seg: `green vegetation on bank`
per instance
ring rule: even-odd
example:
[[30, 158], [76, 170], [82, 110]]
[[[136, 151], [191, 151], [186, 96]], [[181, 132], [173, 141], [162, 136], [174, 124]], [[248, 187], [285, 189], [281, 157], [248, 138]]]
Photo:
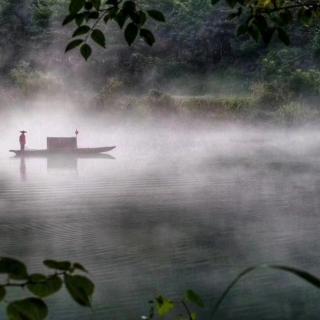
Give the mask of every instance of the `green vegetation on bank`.
[[2, 50], [0, 62], [1, 75], [0, 82], [0, 98], [1, 110], [38, 96], [67, 97], [79, 104], [79, 110], [106, 111], [121, 114], [132, 113], [142, 117], [164, 112], [203, 117], [210, 119], [235, 119], [277, 121], [289, 123], [316, 119], [319, 113], [320, 81], [320, 31], [315, 23], [307, 27], [290, 25], [291, 47], [284, 47], [276, 39], [267, 47], [245, 35], [236, 36], [236, 22], [227, 20], [229, 9], [222, 2], [213, 7], [209, 0], [185, 1], [170, 0], [162, 1], [144, 0], [142, 4], [146, 10], [156, 8], [165, 14], [166, 22], [159, 24], [151, 18], [145, 25], [153, 31], [157, 40], [152, 49], [139, 39], [130, 49], [126, 44], [117, 22], [111, 21], [107, 28], [106, 49], [97, 50], [88, 63], [84, 63], [78, 52], [74, 51], [65, 55], [63, 51], [73, 29], [68, 25], [63, 28], [61, 19], [68, 10], [69, 0], [58, 0], [24, 1], [22, 6], [20, 1], [0, 0], [0, 20], [4, 36], [0, 40]]

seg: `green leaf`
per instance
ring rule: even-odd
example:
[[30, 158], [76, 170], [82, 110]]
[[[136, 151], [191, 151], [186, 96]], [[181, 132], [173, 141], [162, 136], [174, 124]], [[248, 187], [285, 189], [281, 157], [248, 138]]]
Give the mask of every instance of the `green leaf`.
[[95, 11], [91, 11], [88, 16], [88, 19], [92, 19], [95, 20], [99, 18], [99, 12]]
[[161, 12], [157, 10], [148, 10], [147, 12], [150, 17], [157, 21], [164, 22], [165, 22], [165, 18], [162, 12]]
[[0, 287], [0, 302], [3, 300], [6, 294], [6, 290], [5, 287], [1, 286]]
[[269, 28], [266, 30], [262, 33], [261, 33], [263, 41], [267, 46], [270, 42], [272, 38], [273, 34], [275, 30], [275, 28]]
[[42, 320], [46, 318], [48, 314], [48, 310], [47, 306], [41, 299], [35, 298], [27, 298], [22, 300], [18, 300], [10, 303], [7, 307], [7, 315], [10, 320]]
[[85, 17], [84, 13], [78, 13], [75, 17], [75, 21], [78, 26], [81, 26], [83, 22]]
[[147, 29], [141, 29], [140, 31], [140, 35], [148, 45], [152, 46], [154, 44], [155, 40], [154, 36], [151, 31], [150, 31]]
[[120, 10], [115, 17], [115, 19], [121, 29], [122, 29], [125, 23], [129, 16], [127, 12], [123, 10]]
[[258, 42], [259, 38], [259, 31], [257, 30], [258, 29], [252, 26], [249, 26], [247, 31], [252, 38], [257, 42]]
[[145, 13], [146, 12], [144, 12], [140, 10], [140, 11], [137, 12], [138, 18], [139, 16], [139, 21], [137, 22], [141, 25], [140, 26], [144, 25], [147, 19], [147, 17]]
[[71, 22], [75, 19], [75, 15], [74, 14], [70, 14], [68, 15], [67, 15], [63, 21], [62, 25], [64, 25], [62, 26], [66, 25]]
[[125, 34], [125, 38], [129, 46], [133, 43], [136, 38], [138, 33], [138, 29], [137, 25], [133, 23], [129, 23], [126, 28], [125, 31], [124, 36]]
[[116, 17], [117, 15], [119, 11], [120, 10], [116, 7], [111, 7], [107, 9], [108, 15], [110, 18], [111, 19], [117, 18]]
[[[31, 280], [31, 281], [27, 286], [30, 292], [31, 292], [37, 296], [43, 298], [47, 297], [55, 293], [61, 289], [62, 285], [62, 281], [59, 276], [56, 276], [46, 277], [42, 275], [35, 274]], [[42, 280], [40, 280], [40, 276], [42, 276]]]
[[312, 20], [312, 11], [308, 9], [302, 8], [298, 11], [298, 15], [297, 15], [300, 22], [304, 24], [305, 26], [309, 26], [311, 24]]
[[46, 260], [42, 262], [44, 263], [43, 264], [48, 267], [48, 268], [53, 269], [64, 271], [69, 271], [71, 268], [71, 263], [68, 261], [60, 261], [50, 260]]
[[96, 43], [105, 48], [105, 46], [106, 42], [105, 37], [102, 31], [98, 29], [94, 29], [91, 34], [91, 37]]
[[72, 14], [76, 14], [78, 12], [83, 8], [85, 4], [85, 0], [71, 0], [69, 7], [69, 12]]
[[78, 270], [88, 273], [87, 269], [81, 264], [79, 263], [74, 263], [73, 265], [73, 269], [76, 270]]
[[278, 35], [279, 40], [283, 42], [284, 44], [288, 46], [289, 44], [290, 46], [290, 40], [288, 35], [283, 29], [279, 28], [277, 29]]
[[92, 2], [90, 2], [86, 1], [84, 6], [85, 10], [91, 10], [93, 6]]
[[[80, 45], [83, 41], [83, 39], [76, 39], [72, 41], [67, 45], [67, 46], [65, 50], [65, 52], [67, 52], [75, 48]], [[47, 266], [50, 268], [53, 268], [51, 267]], [[54, 267], [53, 269], [55, 269]]]
[[164, 317], [168, 315], [171, 311], [172, 312], [175, 307], [175, 304], [170, 300], [162, 296], [160, 296], [156, 298], [157, 308], [157, 312], [160, 317]]
[[211, 0], [211, 4], [213, 5], [217, 4], [220, 0]]
[[42, 274], [32, 274], [28, 277], [28, 281], [35, 283], [36, 282], [43, 282], [47, 280], [47, 276], [46, 276]]
[[71, 275], [65, 274], [64, 279], [67, 290], [73, 299], [80, 305], [90, 307], [91, 305], [92, 296], [94, 292], [94, 284], [86, 277], [78, 275]]
[[232, 8], [237, 4], [238, 0], [226, 0], [227, 4]]
[[192, 290], [187, 290], [186, 295], [186, 299], [190, 302], [202, 308], [204, 307], [204, 305], [203, 301], [199, 295]]
[[91, 30], [89, 26], [85, 25], [78, 27], [74, 32], [72, 35], [72, 37], [74, 37], [85, 34], [89, 32]]
[[262, 34], [268, 30], [268, 25], [267, 21], [264, 16], [260, 15], [258, 15], [254, 18], [253, 23], [256, 25], [260, 32]]
[[0, 273], [8, 274], [9, 277], [13, 279], [20, 280], [26, 279], [28, 277], [27, 270], [26, 266], [21, 261], [14, 259], [5, 257], [1, 257], [0, 260]]
[[122, 7], [122, 9], [128, 12], [128, 13], [130, 12], [134, 12], [136, 9], [136, 5], [134, 1], [128, 0], [129, 1], [125, 1]]
[[131, 18], [132, 22], [133, 22], [138, 25], [139, 25], [140, 21], [140, 18], [136, 11], [132, 11], [130, 12], [129, 13], [129, 17]]
[[248, 31], [248, 26], [245, 24], [241, 25], [240, 25], [237, 30], [237, 36], [240, 36], [247, 33]]
[[279, 14], [280, 21], [282, 25], [286, 25], [292, 22], [293, 18], [291, 13], [290, 10], [283, 10], [285, 11], [281, 11]]
[[92, 0], [92, 3], [95, 9], [98, 10], [100, 9], [101, 4], [101, 0]]
[[80, 52], [84, 59], [87, 60], [88, 60], [88, 59], [91, 55], [92, 51], [91, 47], [87, 44], [86, 43], [84, 44], [80, 47]]

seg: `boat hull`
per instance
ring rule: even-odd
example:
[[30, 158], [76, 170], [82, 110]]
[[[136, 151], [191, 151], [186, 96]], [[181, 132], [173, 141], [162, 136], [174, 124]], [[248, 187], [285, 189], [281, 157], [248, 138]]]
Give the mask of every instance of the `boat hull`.
[[31, 150], [33, 149], [27, 150], [22, 151], [20, 150], [8, 150], [11, 152], [15, 153], [16, 156], [43, 156], [60, 155], [65, 156], [63, 155], [83, 156], [90, 155], [99, 154], [113, 150], [116, 146], [110, 146], [112, 147], [108, 147], [86, 148], [80, 148], [68, 150], [53, 150], [41, 149], [35, 150], [37, 149]]

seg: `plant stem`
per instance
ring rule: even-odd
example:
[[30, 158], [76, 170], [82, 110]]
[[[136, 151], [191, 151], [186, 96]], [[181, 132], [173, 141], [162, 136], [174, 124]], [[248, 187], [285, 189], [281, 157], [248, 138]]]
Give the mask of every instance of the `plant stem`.
[[188, 315], [189, 320], [192, 320], [192, 316], [191, 312], [189, 308], [184, 300], [181, 300], [181, 302], [186, 311]]

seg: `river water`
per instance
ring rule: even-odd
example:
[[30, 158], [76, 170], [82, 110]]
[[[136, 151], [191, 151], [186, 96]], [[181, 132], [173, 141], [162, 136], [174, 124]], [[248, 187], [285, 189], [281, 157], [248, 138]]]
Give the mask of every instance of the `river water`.
[[[192, 288], [204, 297], [207, 307], [202, 316], [208, 318], [210, 307], [230, 281], [244, 268], [263, 263], [285, 264], [305, 269], [320, 276], [320, 243], [319, 239], [320, 217], [320, 129], [291, 129], [222, 127], [217, 129], [195, 130], [162, 129], [154, 130], [123, 131], [101, 138], [101, 132], [92, 133], [90, 138], [97, 136], [100, 146], [108, 137], [110, 142], [118, 147], [110, 153], [114, 158], [70, 159], [27, 158], [23, 160], [11, 157], [6, 151], [0, 154], [0, 255], [22, 258], [32, 271], [42, 270], [41, 263], [45, 258], [68, 259], [81, 262], [88, 268], [97, 288], [92, 312], [76, 305], [63, 293], [48, 300], [51, 319], [138, 319], [148, 311], [148, 300], [161, 292], [174, 299], [180, 297], [186, 289]], [[266, 270], [257, 272], [243, 280], [228, 297], [217, 314], [217, 319], [318, 319], [320, 292], [289, 274]]]

